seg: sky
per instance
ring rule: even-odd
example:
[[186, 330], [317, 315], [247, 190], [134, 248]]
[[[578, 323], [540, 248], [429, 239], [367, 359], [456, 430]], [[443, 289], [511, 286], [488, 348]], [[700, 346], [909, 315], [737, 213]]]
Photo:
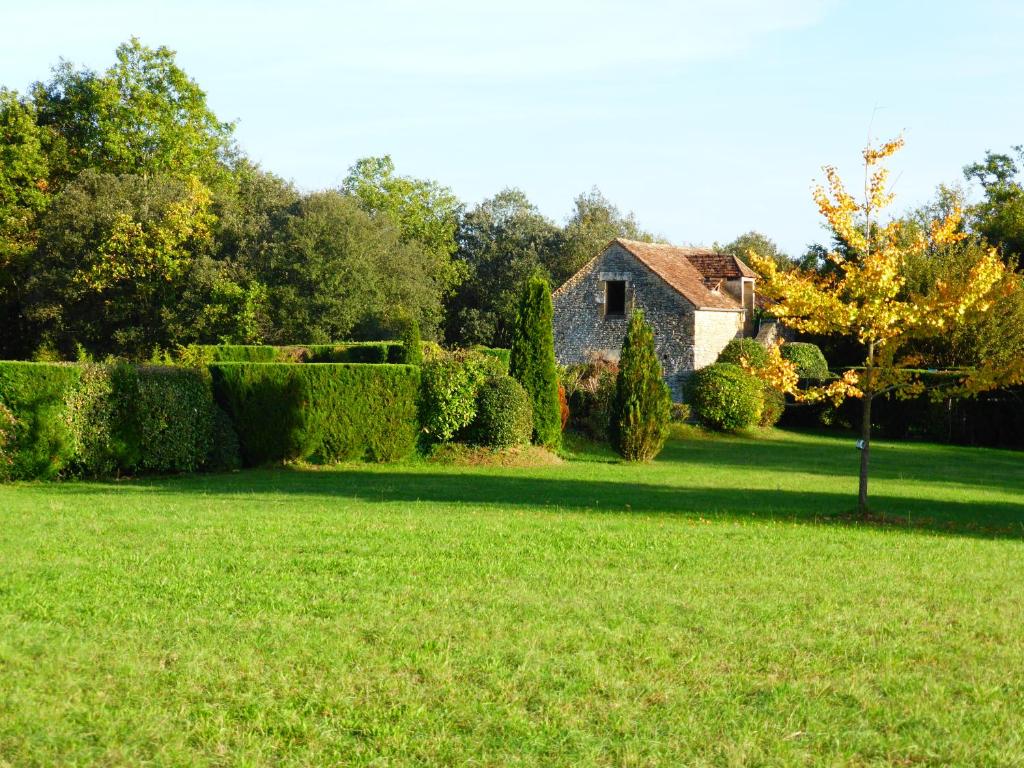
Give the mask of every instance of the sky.
[[765, 233], [793, 256], [826, 237], [810, 193], [825, 164], [835, 165], [852, 183], [860, 177], [860, 151], [867, 139], [904, 135], [908, 145], [891, 163], [898, 210], [925, 203], [940, 183], [963, 182], [962, 166], [1024, 142], [1024, 46], [1024, 0], [889, 0], [699, 0], [610, 2], [605, 0], [518, 0], [514, 3], [395, 0], [272, 3], [259, 0], [207, 2], [14, 2], [0, 0], [0, 84], [22, 91], [61, 59], [102, 71], [112, 63], [115, 46], [135, 35], [148, 46], [177, 50], [178, 63], [207, 92], [209, 104], [221, 120], [237, 120], [236, 139], [248, 156], [307, 191], [336, 186], [359, 157], [390, 154], [400, 174], [438, 180], [471, 206], [507, 187], [519, 187], [549, 218], [564, 222], [577, 195], [595, 186], [645, 228], [677, 244], [722, 244], [751, 229]]

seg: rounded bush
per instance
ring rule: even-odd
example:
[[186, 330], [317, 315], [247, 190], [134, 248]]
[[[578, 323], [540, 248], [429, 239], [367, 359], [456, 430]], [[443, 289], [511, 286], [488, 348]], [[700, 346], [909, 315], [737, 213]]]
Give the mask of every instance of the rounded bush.
[[687, 399], [700, 422], [706, 426], [722, 430], [737, 430], [746, 429], [759, 423], [764, 405], [763, 383], [737, 365], [729, 363], [717, 363], [697, 371], [691, 376], [687, 389]]
[[801, 342], [790, 342], [782, 345], [780, 351], [782, 358], [796, 365], [798, 375], [802, 379], [821, 381], [827, 379], [829, 375], [828, 364], [820, 348], [816, 344]]
[[761, 416], [757, 424], [762, 427], [773, 427], [778, 423], [782, 416], [785, 409], [786, 403], [785, 395], [767, 383], [763, 383], [763, 406]]
[[768, 364], [768, 354], [764, 347], [753, 338], [741, 338], [730, 340], [718, 357], [716, 362], [733, 364], [741, 367], [744, 358], [750, 367], [761, 368]]
[[474, 441], [479, 444], [496, 448], [504, 448], [529, 444], [533, 431], [533, 411], [530, 397], [523, 386], [509, 375], [490, 377], [480, 388], [477, 397], [476, 417], [472, 427]]

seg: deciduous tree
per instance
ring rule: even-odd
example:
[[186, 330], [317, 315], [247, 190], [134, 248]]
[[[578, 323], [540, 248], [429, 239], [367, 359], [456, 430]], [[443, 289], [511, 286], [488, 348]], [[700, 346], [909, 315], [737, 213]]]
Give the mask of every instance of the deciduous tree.
[[[773, 350], [770, 364], [761, 369], [761, 375], [773, 380], [778, 388], [804, 398], [855, 396], [862, 399], [858, 512], [867, 516], [872, 400], [885, 393], [910, 395], [921, 391], [922, 385], [915, 372], [922, 359], [911, 351], [911, 343], [949, 333], [963, 324], [966, 314], [988, 310], [999, 299], [996, 290], [1006, 271], [994, 250], [986, 253], [960, 278], [952, 282], [938, 281], [923, 291], [908, 286], [903, 265], [913, 254], [942, 247], [963, 238], [960, 210], [956, 207], [908, 240], [904, 223], [898, 220], [883, 224], [877, 220], [880, 212], [894, 199], [886, 187], [888, 173], [881, 162], [903, 147], [902, 138], [877, 146], [869, 145], [863, 152], [865, 174], [863, 199], [859, 201], [847, 191], [835, 168], [825, 167], [827, 186], [817, 186], [814, 195], [819, 210], [845, 247], [828, 255], [836, 271], [823, 275], [802, 271], [781, 273], [774, 260], [751, 255], [751, 263], [763, 274], [758, 290], [774, 302], [770, 311], [791, 329], [812, 334], [843, 334], [855, 339], [863, 354], [863, 364], [826, 388], [797, 392], [794, 367]], [[973, 384], [964, 379], [965, 386], [984, 387], [980, 379]]]

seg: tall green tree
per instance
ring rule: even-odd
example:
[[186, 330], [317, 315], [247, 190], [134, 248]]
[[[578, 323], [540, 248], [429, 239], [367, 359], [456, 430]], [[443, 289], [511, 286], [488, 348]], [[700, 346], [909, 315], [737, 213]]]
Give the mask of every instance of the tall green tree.
[[43, 147], [42, 130], [37, 126], [35, 105], [29, 100], [20, 98], [16, 92], [0, 88], [0, 324], [4, 328], [0, 335], [0, 357], [21, 357], [31, 351], [25, 347], [30, 333], [24, 321], [22, 304], [25, 283], [32, 270], [32, 254], [36, 246], [40, 219], [49, 201], [48, 163]]
[[749, 256], [751, 252], [762, 258], [769, 258], [776, 262], [780, 269], [789, 269], [793, 267], [794, 263], [787, 254], [781, 251], [777, 244], [767, 236], [757, 231], [751, 230], [739, 236], [730, 242], [723, 245], [716, 242], [713, 246], [714, 250], [732, 254], [745, 263], [749, 263]]
[[964, 172], [966, 179], [980, 182], [985, 198], [971, 209], [971, 226], [991, 244], [998, 247], [1003, 256], [1017, 265], [1024, 263], [1024, 186], [1022, 174], [1024, 170], [1024, 145], [1017, 145], [1008, 153], [997, 153], [987, 152], [984, 161], [966, 166]]
[[86, 168], [114, 174], [158, 174], [184, 178], [195, 175], [208, 185], [217, 183], [234, 157], [233, 124], [220, 121], [207, 105], [206, 94], [176, 63], [175, 52], [162, 46], [153, 50], [134, 38], [116, 48], [116, 62], [102, 74], [86, 69], [78, 69], [64, 60], [54, 69], [50, 81], [33, 86], [33, 97], [39, 111], [39, 123], [48, 129], [50, 155], [55, 182], [62, 185]]
[[560, 284], [598, 254], [609, 241], [617, 237], [645, 241], [654, 241], [655, 237], [639, 227], [632, 212], [624, 214], [595, 187], [588, 192], [578, 195], [574, 202], [574, 209], [564, 227], [562, 245], [545, 265], [556, 285]]
[[350, 195], [329, 191], [306, 195], [281, 227], [270, 250], [264, 278], [267, 282], [276, 343], [328, 343], [367, 333], [366, 329], [389, 328], [399, 307], [416, 314], [418, 321], [433, 320], [441, 298], [427, 271], [428, 261], [417, 243], [403, 243], [398, 230], [387, 221], [369, 216]]
[[67, 352], [79, 343], [94, 352], [139, 355], [174, 342], [167, 330], [168, 315], [174, 312], [195, 261], [211, 247], [213, 218], [209, 190], [196, 179], [184, 180], [162, 176], [117, 175], [86, 170], [62, 190], [52, 202], [41, 231], [34, 268], [26, 287], [25, 315], [35, 328], [35, 337], [49, 339]]
[[457, 248], [456, 233], [463, 206], [450, 189], [432, 181], [397, 175], [391, 156], [361, 158], [350, 169], [342, 185], [342, 191], [355, 197], [366, 212], [377, 218], [384, 218], [396, 228], [403, 243], [417, 243], [428, 262], [428, 275], [442, 294], [449, 294], [462, 279], [463, 273], [452, 259]]
[[557, 448], [561, 442], [561, 416], [553, 335], [553, 311], [550, 288], [547, 280], [540, 276], [534, 276], [529, 280], [522, 293], [511, 346], [510, 374], [521, 383], [529, 395], [533, 406], [534, 442], [549, 448]]
[[642, 310], [636, 310], [632, 314], [622, 348], [609, 432], [613, 446], [623, 458], [632, 461], [650, 461], [660, 452], [667, 438], [671, 406], [671, 398], [655, 348], [653, 330], [646, 321]]
[[527, 279], [549, 261], [560, 245], [560, 229], [540, 213], [521, 190], [508, 188], [477, 205], [464, 216], [459, 229], [457, 259], [468, 275], [447, 303], [446, 336], [450, 342], [467, 345], [482, 344], [506, 347], [510, 342], [520, 295]]

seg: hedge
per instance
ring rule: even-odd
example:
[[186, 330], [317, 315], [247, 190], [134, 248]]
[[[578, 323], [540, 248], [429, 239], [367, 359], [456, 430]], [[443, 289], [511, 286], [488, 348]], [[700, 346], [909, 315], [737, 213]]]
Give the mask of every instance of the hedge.
[[373, 342], [350, 342], [334, 344], [291, 345], [281, 346], [259, 345], [191, 345], [183, 349], [177, 356], [177, 361], [185, 365], [202, 366], [219, 362], [334, 363], [401, 363], [404, 359], [404, 352], [401, 342], [391, 341]]
[[123, 473], [195, 471], [206, 462], [212, 442], [212, 398], [207, 374], [203, 371], [169, 367], [89, 364], [0, 363], [0, 399], [16, 419], [13, 444], [3, 474], [18, 479], [43, 479], [76, 475], [100, 477]]
[[419, 425], [417, 409], [421, 370], [415, 366], [393, 365], [234, 363], [218, 363], [210, 365], [216, 402], [229, 414], [238, 436], [243, 462], [251, 466], [276, 461], [301, 459], [319, 463], [356, 459], [387, 461], [405, 457], [415, 449]]
[[68, 404], [70, 396], [81, 380], [81, 369], [74, 364], [22, 362], [1, 362], [0, 367], [0, 400], [14, 418], [13, 438], [5, 448], [6, 460], [0, 470], [5, 478], [18, 479], [46, 479], [58, 477], [74, 457], [75, 441]]

